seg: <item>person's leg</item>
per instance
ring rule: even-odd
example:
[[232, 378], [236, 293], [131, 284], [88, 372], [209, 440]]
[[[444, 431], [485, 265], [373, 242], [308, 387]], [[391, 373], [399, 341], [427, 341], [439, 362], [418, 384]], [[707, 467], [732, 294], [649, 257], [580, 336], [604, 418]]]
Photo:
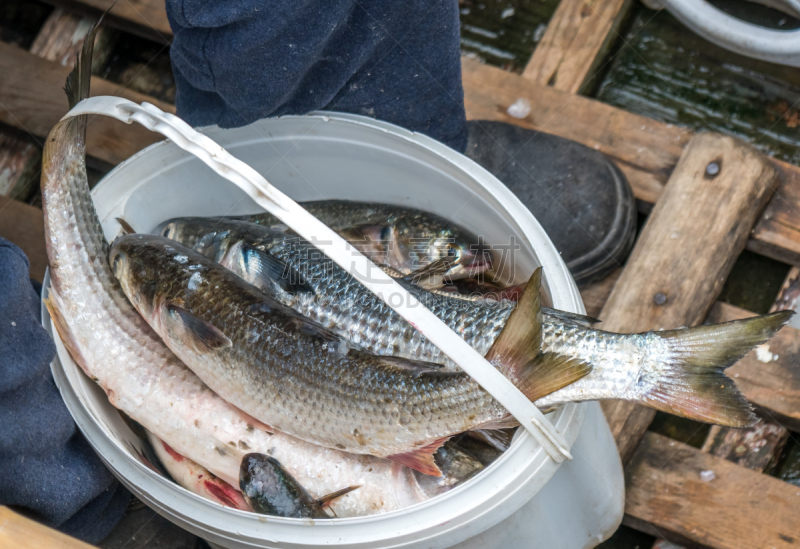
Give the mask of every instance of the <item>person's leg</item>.
[[29, 279], [29, 265], [23, 251], [0, 237], [0, 504], [16, 506], [31, 516], [66, 533], [92, 543], [99, 543], [121, 518], [131, 496], [102, 463], [78, 430], [53, 381], [49, 366], [55, 354], [55, 345], [40, 323], [39, 315], [40, 305], [39, 298]]
[[456, 0], [386, 2], [382, 0], [273, 1], [246, 0], [236, 3], [201, 0], [167, 0], [167, 11], [174, 34], [171, 55], [177, 86], [177, 114], [194, 126], [217, 124], [225, 128], [245, 125], [262, 118], [286, 114], [303, 114], [313, 110], [331, 110], [367, 115], [426, 134], [462, 152], [467, 140], [461, 78], [458, 8]]

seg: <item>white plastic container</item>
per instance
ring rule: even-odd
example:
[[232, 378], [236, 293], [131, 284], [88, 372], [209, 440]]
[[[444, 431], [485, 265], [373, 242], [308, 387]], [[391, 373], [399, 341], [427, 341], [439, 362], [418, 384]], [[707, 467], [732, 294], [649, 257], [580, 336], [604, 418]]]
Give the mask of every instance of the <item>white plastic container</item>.
[[[76, 422], [105, 463], [130, 490], [165, 517], [216, 544], [228, 547], [317, 547], [323, 545], [346, 547], [485, 547], [566, 549], [592, 547], [610, 535], [620, 523], [625, 502], [622, 469], [613, 439], [597, 403], [567, 404], [548, 417], [572, 446], [573, 461], [557, 465], [527, 433], [520, 433], [509, 450], [476, 478], [441, 496], [396, 512], [366, 517], [313, 521], [260, 516], [224, 508], [184, 490], [146, 467], [139, 459], [141, 441], [130, 430], [99, 387], [81, 372], [56, 336], [58, 355], [52, 366], [54, 377]], [[352, 115], [326, 113], [266, 120], [235, 130], [208, 129], [205, 133], [296, 200], [345, 199], [402, 204], [434, 212], [483, 236], [486, 242], [517, 247], [507, 269], [520, 282], [538, 265], [544, 266], [545, 286], [555, 308], [583, 313], [582, 301], [572, 279], [549, 239], [527, 209], [490, 174], [466, 158], [431, 139], [382, 122]], [[169, 141], [151, 146], [115, 168], [93, 191], [95, 204], [109, 241], [120, 233], [115, 217], [122, 217], [139, 231], [149, 231], [168, 218], [190, 215], [232, 215], [256, 212], [260, 209], [241, 191]], [[48, 314], [43, 308], [43, 325], [54, 334]]]

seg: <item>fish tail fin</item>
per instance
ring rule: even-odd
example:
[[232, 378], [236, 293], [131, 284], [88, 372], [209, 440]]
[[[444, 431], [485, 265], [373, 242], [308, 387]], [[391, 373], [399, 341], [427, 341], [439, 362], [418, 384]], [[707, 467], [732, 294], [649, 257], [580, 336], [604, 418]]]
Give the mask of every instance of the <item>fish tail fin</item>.
[[732, 379], [724, 375], [723, 371], [740, 359], [756, 346], [765, 342], [777, 332], [793, 316], [793, 311], [781, 311], [772, 314], [714, 325], [664, 331], [653, 334], [664, 339], [668, 347], [671, 358], [658, 366], [662, 369], [657, 385], [646, 394], [645, 403], [655, 409], [705, 422], [734, 427], [745, 427], [753, 425], [757, 420], [751, 405], [739, 391]]
[[533, 402], [587, 375], [591, 370], [591, 366], [581, 360], [552, 353], [541, 353], [543, 319], [540, 292], [542, 269], [538, 268], [532, 275], [501, 332], [486, 355], [486, 359], [496, 366]]
[[334, 500], [347, 494], [361, 487], [360, 485], [354, 485], [336, 491], [323, 496], [317, 500], [317, 504], [323, 507], [326, 507], [332, 504]]
[[100, 18], [92, 25], [85, 38], [82, 48], [77, 57], [73, 71], [68, 75], [64, 89], [67, 95], [70, 109], [81, 101], [89, 96], [89, 92], [91, 76], [92, 59], [95, 39], [98, 30], [104, 18], [116, 3], [115, 1], [110, 8], [100, 16]]

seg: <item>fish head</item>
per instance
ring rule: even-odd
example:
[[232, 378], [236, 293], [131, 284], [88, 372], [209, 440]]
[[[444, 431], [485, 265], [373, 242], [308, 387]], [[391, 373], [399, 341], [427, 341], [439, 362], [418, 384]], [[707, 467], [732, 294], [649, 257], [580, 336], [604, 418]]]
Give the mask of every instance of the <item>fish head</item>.
[[244, 456], [240, 468], [240, 488], [246, 500], [251, 506], [255, 512], [265, 514], [290, 518], [327, 518], [327, 516], [318, 504], [298, 482], [283, 467], [278, 460], [265, 454], [251, 453]]
[[185, 246], [190, 248], [215, 261], [219, 261], [228, 252], [228, 248], [234, 240], [231, 236], [231, 230], [224, 220], [218, 218], [200, 217], [184, 217], [171, 219], [164, 224], [160, 231], [161, 236], [180, 243]]
[[447, 277], [454, 280], [477, 275], [491, 268], [492, 264], [491, 249], [478, 237], [466, 231], [460, 230], [444, 224], [429, 222], [416, 222], [414, 218], [404, 218], [396, 221], [388, 233], [393, 256], [403, 265], [390, 265], [402, 271], [414, 271], [442, 258], [450, 258], [454, 264], [447, 273]]
[[156, 255], [151, 247], [142, 244], [150, 240], [151, 235], [137, 233], [120, 236], [113, 243], [109, 252], [109, 262], [113, 272], [122, 287], [123, 291], [129, 298], [136, 309], [148, 320], [152, 317], [156, 297], [161, 279], [158, 267], [162, 260]]
[[109, 252], [109, 262], [113, 272], [129, 300], [151, 326], [156, 327], [164, 312], [167, 304], [181, 302], [191, 295], [205, 288], [210, 267], [204, 258], [190, 249], [176, 242], [158, 235], [140, 234], [129, 234], [118, 237], [113, 243]]

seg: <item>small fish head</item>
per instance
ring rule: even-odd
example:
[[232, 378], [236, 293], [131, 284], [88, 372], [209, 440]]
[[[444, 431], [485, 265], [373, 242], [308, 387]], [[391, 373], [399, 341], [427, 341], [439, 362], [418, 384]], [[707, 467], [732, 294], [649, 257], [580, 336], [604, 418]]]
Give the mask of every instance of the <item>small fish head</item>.
[[117, 238], [112, 245], [109, 254], [109, 261], [113, 272], [134, 307], [147, 319], [151, 318], [153, 311], [153, 305], [159, 285], [158, 258], [153, 255], [153, 250], [142, 244], [149, 239], [151, 235], [141, 234], [129, 234]]
[[401, 267], [394, 267], [402, 270], [413, 271], [442, 258], [450, 258], [454, 260], [454, 266], [446, 273], [449, 279], [459, 279], [479, 274], [491, 268], [492, 263], [491, 250], [477, 236], [439, 224], [417, 222], [413, 219], [397, 220], [394, 226], [390, 245], [399, 261], [406, 263]]
[[160, 233], [163, 237], [173, 240], [197, 251], [203, 255], [217, 261], [225, 254], [232, 240], [230, 236], [230, 230], [224, 226], [224, 221], [216, 218], [192, 217], [175, 218], [166, 222], [161, 229]]
[[293, 477], [285, 470], [278, 460], [266, 455], [257, 453], [251, 453], [244, 456], [240, 468], [240, 488], [245, 498], [255, 512], [289, 518], [328, 518], [321, 507]]

